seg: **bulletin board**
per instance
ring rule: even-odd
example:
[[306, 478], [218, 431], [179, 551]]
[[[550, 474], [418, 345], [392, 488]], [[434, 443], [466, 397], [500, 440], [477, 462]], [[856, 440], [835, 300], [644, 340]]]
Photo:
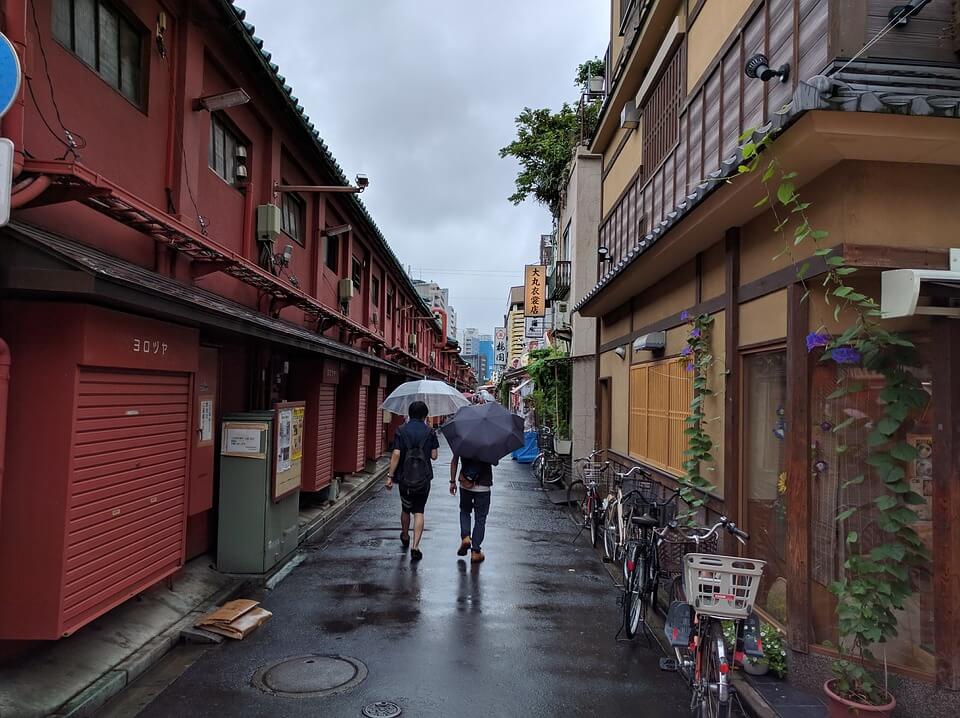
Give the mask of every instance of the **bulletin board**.
[[274, 438], [275, 456], [273, 475], [272, 496], [274, 503], [299, 490], [301, 482], [304, 434], [305, 402], [287, 402], [275, 404]]

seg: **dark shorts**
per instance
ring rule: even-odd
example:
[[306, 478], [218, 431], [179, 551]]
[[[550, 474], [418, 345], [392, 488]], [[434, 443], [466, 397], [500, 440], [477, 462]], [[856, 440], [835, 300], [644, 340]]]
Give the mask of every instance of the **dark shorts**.
[[429, 485], [425, 491], [413, 493], [408, 491], [401, 485], [399, 492], [403, 511], [407, 513], [421, 514], [424, 513], [425, 507], [429, 494]]

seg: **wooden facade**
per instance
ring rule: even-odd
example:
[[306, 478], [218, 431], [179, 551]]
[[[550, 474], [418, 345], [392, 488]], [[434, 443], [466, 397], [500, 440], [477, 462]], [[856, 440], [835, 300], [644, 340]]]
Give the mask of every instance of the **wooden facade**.
[[[839, 577], [844, 549], [834, 520], [839, 502], [872, 500], [869, 491], [855, 495], [842, 487], [855, 459], [834, 456], [839, 405], [828, 397], [839, 369], [809, 353], [804, 338], [813, 331], [843, 332], [845, 317], [836, 322], [816, 279], [826, 271], [825, 259], [785, 247], [769, 209], [755, 206], [765, 191], [757, 175], [737, 177], [744, 141], [773, 140], [768, 152], [793, 171], [813, 226], [831, 232], [826, 242], [859, 271], [852, 279], [859, 292], [879, 299], [879, 273], [887, 268], [947, 268], [947, 247], [958, 245], [960, 214], [952, 197], [960, 181], [960, 102], [960, 66], [953, 41], [959, 11], [954, 3], [934, 1], [902, 27], [885, 27], [893, 2], [821, 0], [697, 0], [670, 3], [613, 2], [606, 101], [590, 150], [604, 157], [600, 242], [613, 259], [600, 263], [598, 284], [573, 300], [582, 316], [598, 317], [598, 438], [615, 464], [648, 466], [666, 486], [675, 486], [681, 472], [652, 441], [649, 373], [676, 363], [690, 330], [686, 315], [709, 314], [714, 318], [707, 430], [715, 442], [714, 465], [700, 469], [714, 484], [707, 498], [709, 515], [728, 514], [755, 537], [747, 551], [768, 561], [759, 607], [765, 619], [784, 629], [795, 659], [806, 667], [794, 678], [814, 685], [826, 675], [836, 623], [829, 583]], [[925, 699], [904, 715], [925, 715], [939, 705], [958, 706], [958, 629], [954, 615], [960, 577], [952, 549], [936, 549], [941, 536], [949, 540], [958, 506], [951, 434], [957, 368], [941, 355], [920, 369], [933, 395], [928, 412], [911, 423], [909, 440], [932, 450], [932, 462], [916, 467], [915, 483], [930, 499], [920, 510], [919, 531], [934, 549], [934, 561], [901, 620], [901, 636], [887, 647], [889, 663], [902, 681], [920, 681]], [[787, 81], [751, 79], [744, 74], [745, 61], [757, 52], [768, 56], [770, 67], [790, 66]], [[929, 318], [916, 317], [893, 325], [913, 337], [925, 357], [935, 328]], [[666, 332], [666, 350], [658, 354], [632, 349], [634, 339], [656, 330]], [[875, 377], [865, 376], [866, 397], [853, 409], [868, 417], [876, 408]], [[667, 106], [681, 63], [683, 88], [678, 102]], [[631, 127], [623, 108], [635, 102], [640, 124]], [[842, 435], [853, 447], [865, 445], [864, 436]], [[808, 264], [806, 285], [797, 280], [799, 264]], [[860, 535], [874, 532], [867, 515]], [[672, 139], [665, 144], [664, 130], [675, 125]]]

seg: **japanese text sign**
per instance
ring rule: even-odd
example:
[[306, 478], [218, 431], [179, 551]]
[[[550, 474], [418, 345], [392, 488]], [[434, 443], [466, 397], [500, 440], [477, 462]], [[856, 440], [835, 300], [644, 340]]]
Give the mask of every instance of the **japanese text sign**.
[[545, 313], [546, 274], [544, 265], [526, 265], [525, 270], [525, 299], [524, 314], [529, 317], [543, 317]]

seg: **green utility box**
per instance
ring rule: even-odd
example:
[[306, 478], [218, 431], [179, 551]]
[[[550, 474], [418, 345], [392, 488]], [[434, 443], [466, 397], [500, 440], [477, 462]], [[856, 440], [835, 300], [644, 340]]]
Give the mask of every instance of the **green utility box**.
[[296, 549], [299, 537], [299, 508], [300, 466], [302, 459], [304, 403], [280, 404], [272, 411], [229, 414], [223, 418], [220, 460], [220, 483], [218, 513], [217, 568], [224, 573], [261, 574], [268, 572]]

